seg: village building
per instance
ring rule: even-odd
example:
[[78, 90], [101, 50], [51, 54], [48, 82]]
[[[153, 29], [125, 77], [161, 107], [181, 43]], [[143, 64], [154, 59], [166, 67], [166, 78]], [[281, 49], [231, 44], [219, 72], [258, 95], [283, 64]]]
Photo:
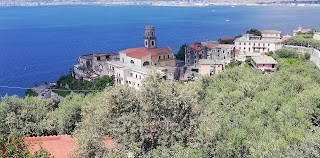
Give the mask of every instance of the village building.
[[235, 48], [238, 53], [239, 51], [238, 57], [245, 56], [249, 53], [250, 54], [264, 54], [271, 51], [275, 51], [281, 48], [282, 48], [283, 44], [282, 35], [281, 37], [281, 32], [276, 30], [264, 30], [260, 31], [262, 35], [260, 36], [256, 36], [252, 34], [246, 34], [239, 38], [235, 39]]
[[199, 75], [207, 75], [211, 76], [217, 74], [218, 74], [224, 70], [225, 68], [225, 64], [221, 62], [213, 61], [215, 60], [205, 59], [201, 59], [199, 62]]
[[277, 70], [278, 62], [271, 57], [269, 56], [261, 56], [257, 57], [252, 57], [252, 61], [251, 63], [255, 69], [259, 69], [264, 72], [275, 72]]
[[308, 33], [312, 30], [310, 29], [304, 29], [300, 26], [295, 30], [293, 32], [293, 36], [295, 36], [300, 33], [304, 34], [307, 33]]
[[109, 60], [113, 60], [118, 58], [118, 55], [117, 55], [113, 53], [95, 53], [97, 54], [93, 54], [83, 55], [78, 58], [78, 64], [74, 65], [73, 72], [73, 76], [77, 79], [83, 78], [84, 80], [91, 81], [95, 79], [100, 76], [107, 75], [107, 69], [105, 66], [106, 61]]
[[130, 48], [119, 52], [119, 60], [115, 60], [107, 61], [106, 64], [107, 71], [107, 75], [111, 75], [115, 76], [116, 84], [127, 84], [132, 87], [139, 89], [142, 85], [142, 80], [152, 71], [156, 71], [162, 74], [164, 78], [170, 78], [175, 75], [175, 71], [173, 71], [174, 67], [176, 66], [175, 57], [171, 48], [169, 47], [157, 48], [157, 42], [155, 34], [155, 30], [153, 26], [146, 26], [145, 31], [144, 43], [144, 47], [136, 48]]
[[206, 60], [207, 59], [208, 59], [216, 61], [222, 61], [226, 64], [231, 63], [229, 62], [235, 58], [235, 45], [231, 44], [219, 44], [212, 42], [206, 42], [204, 44], [206, 48], [207, 54], [206, 52], [207, 56]]
[[185, 61], [186, 65], [194, 65], [198, 64], [201, 59], [220, 60], [226, 62], [224, 63], [229, 63], [235, 56], [235, 46], [232, 44], [220, 44], [217, 42], [211, 41], [208, 41], [204, 42], [197, 42], [190, 45], [186, 48], [185, 57]]

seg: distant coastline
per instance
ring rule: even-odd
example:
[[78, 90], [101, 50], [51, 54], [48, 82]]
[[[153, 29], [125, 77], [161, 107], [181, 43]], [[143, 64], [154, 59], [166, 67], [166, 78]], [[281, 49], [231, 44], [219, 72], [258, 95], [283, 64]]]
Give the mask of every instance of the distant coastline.
[[83, 6], [87, 5], [102, 6], [146, 6], [144, 5], [151, 6], [155, 6], [176, 7], [199, 7], [220, 6], [271, 6], [288, 6], [309, 7], [319, 7], [320, 5], [320, 4], [316, 4], [300, 3], [299, 4], [293, 3], [267, 3], [263, 4], [253, 3], [212, 3], [198, 2], [196, 3], [182, 2], [138, 2], [140, 3], [134, 2], [1, 2], [0, 0], [0, 7], [21, 6], [74, 6], [78, 5]]

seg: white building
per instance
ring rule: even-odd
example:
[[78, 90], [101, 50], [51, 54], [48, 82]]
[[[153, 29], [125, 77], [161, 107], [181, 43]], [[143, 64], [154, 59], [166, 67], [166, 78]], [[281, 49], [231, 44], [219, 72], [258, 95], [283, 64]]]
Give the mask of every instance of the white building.
[[303, 29], [302, 27], [298, 27], [297, 29], [293, 31], [293, 36], [295, 36], [299, 33], [307, 33], [311, 31], [311, 29]]
[[145, 32], [144, 47], [127, 49], [119, 52], [119, 60], [106, 61], [106, 71], [107, 75], [114, 75], [116, 84], [127, 84], [131, 87], [138, 89], [142, 86], [142, 80], [152, 71], [156, 71], [160, 73], [164, 76], [168, 75], [169, 77], [174, 75], [174, 70], [172, 73], [172, 66], [175, 66], [175, 59], [172, 51], [170, 47], [157, 48], [156, 38], [153, 26], [147, 26]]
[[316, 40], [320, 40], [320, 32], [315, 32], [314, 37], [312, 37]]
[[281, 33], [280, 31], [272, 30], [263, 30], [261, 31], [262, 35], [260, 36], [255, 36], [251, 34], [246, 34], [243, 36], [239, 38], [235, 39], [235, 50], [239, 52], [239, 56], [244, 56], [248, 54], [263, 54], [268, 52], [277, 50], [283, 47], [283, 41], [281, 38]]

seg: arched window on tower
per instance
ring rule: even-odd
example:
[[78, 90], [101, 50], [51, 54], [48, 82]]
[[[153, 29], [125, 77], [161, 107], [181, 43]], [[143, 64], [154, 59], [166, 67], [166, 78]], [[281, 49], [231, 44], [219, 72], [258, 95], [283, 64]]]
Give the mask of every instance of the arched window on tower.
[[149, 45], [148, 44], [147, 40], [145, 43], [145, 46]]
[[152, 36], [154, 36], [154, 32], [152, 32]]
[[152, 41], [152, 46], [154, 46], [154, 41]]
[[134, 61], [132, 60], [129, 62], [132, 64], [134, 64]]

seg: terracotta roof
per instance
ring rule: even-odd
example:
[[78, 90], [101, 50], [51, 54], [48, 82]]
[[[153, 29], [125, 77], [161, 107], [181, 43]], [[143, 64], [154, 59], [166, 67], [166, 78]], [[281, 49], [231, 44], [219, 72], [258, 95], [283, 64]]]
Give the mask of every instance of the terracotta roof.
[[287, 40], [293, 36], [286, 35], [281, 38], [283, 40]]
[[147, 48], [143, 47], [139, 48], [132, 48], [121, 51], [121, 53], [123, 53], [130, 57], [140, 59], [145, 57], [149, 55], [150, 55], [150, 53]]
[[171, 48], [167, 46], [168, 47], [158, 48], [149, 49], [150, 52], [151, 50], [151, 55], [154, 56], [155, 56], [163, 54], [173, 53], [172, 49]]
[[281, 31], [275, 30], [261, 30], [260, 32], [263, 34], [281, 34]]
[[[25, 143], [29, 144], [29, 145], [28, 149], [31, 154], [33, 154], [41, 149], [41, 147], [45, 150], [52, 156], [56, 158], [67, 158], [74, 154], [76, 148], [75, 147], [75, 143], [73, 138], [69, 135], [57, 135], [59, 136], [54, 136], [34, 137], [28, 137], [23, 140]], [[103, 142], [109, 147], [114, 147], [116, 143], [109, 137], [104, 137]]]
[[200, 42], [196, 42], [188, 46], [191, 48], [197, 51], [203, 50], [202, 49], [203, 47], [201, 43]]
[[149, 49], [144, 47], [136, 48], [132, 48], [121, 51], [121, 53], [123, 53], [127, 55], [128, 56], [139, 59], [143, 58], [149, 55], [154, 56], [160, 55], [162, 54], [173, 53], [173, 52], [171, 48], [167, 46], [168, 47], [159, 48], [155, 48]]

